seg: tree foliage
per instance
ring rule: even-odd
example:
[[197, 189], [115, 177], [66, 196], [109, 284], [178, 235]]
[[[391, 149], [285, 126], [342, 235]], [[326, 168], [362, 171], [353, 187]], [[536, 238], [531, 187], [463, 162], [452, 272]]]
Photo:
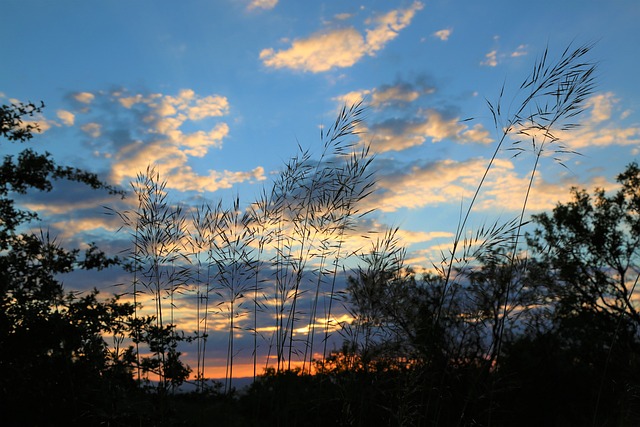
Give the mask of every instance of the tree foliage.
[[560, 314], [566, 315], [584, 312], [601, 313], [634, 324], [636, 328], [640, 328], [640, 315], [633, 295], [640, 273], [640, 168], [633, 162], [617, 178], [620, 188], [610, 196], [602, 189], [596, 189], [592, 197], [584, 190], [572, 189], [573, 199], [567, 203], [557, 205], [550, 214], [544, 213], [532, 217], [538, 228], [528, 236], [529, 244], [540, 261], [549, 267], [557, 281], [554, 290], [558, 298]]
[[[119, 302], [118, 298], [102, 299], [96, 290], [83, 295], [65, 291], [62, 280], [64, 275], [78, 269], [99, 270], [119, 263], [120, 259], [107, 256], [92, 243], [85, 251], [65, 248], [47, 232], [33, 233], [26, 231], [26, 224], [38, 219], [37, 213], [18, 206], [14, 197], [32, 191], [52, 191], [55, 181], [62, 179], [80, 183], [115, 194], [124, 195], [120, 190], [99, 180], [95, 174], [71, 167], [58, 165], [48, 153], [40, 154], [27, 147], [16, 156], [6, 155], [0, 167], [0, 398], [4, 406], [3, 422], [39, 425], [48, 424], [75, 424], [80, 419], [90, 422], [97, 422], [113, 410], [115, 405], [126, 397], [125, 391], [134, 389], [132, 347], [123, 344], [125, 337], [129, 334], [133, 305]], [[24, 120], [40, 112], [43, 107], [29, 104], [2, 105], [0, 109], [0, 134], [6, 141], [22, 143], [29, 141], [38, 129], [38, 125]], [[106, 342], [107, 337], [113, 340], [113, 346]]]

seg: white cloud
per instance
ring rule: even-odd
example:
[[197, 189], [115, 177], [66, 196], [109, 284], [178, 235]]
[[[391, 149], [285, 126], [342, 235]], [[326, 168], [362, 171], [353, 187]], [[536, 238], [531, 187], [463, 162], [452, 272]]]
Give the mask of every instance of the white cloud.
[[58, 118], [67, 126], [73, 126], [75, 121], [75, 115], [72, 113], [68, 111], [64, 110], [58, 110], [57, 113]]
[[409, 8], [405, 9], [394, 10], [378, 17], [368, 20], [366, 25], [374, 25], [365, 31], [365, 37], [353, 27], [321, 31], [314, 34], [307, 38], [294, 40], [289, 49], [277, 51], [271, 47], [261, 51], [259, 56], [265, 66], [273, 68], [285, 68], [316, 73], [323, 72], [336, 68], [344, 68], [352, 66], [366, 55], [372, 56], [390, 41], [397, 37], [400, 31], [410, 24], [416, 12], [423, 8], [422, 2], [414, 2]]
[[433, 32], [433, 36], [443, 41], [447, 41], [451, 35], [454, 29], [448, 28], [447, 29], [443, 29], [435, 32], [434, 34]]
[[497, 50], [492, 50], [492, 51], [485, 55], [485, 60], [480, 62], [480, 65], [494, 67], [498, 65], [497, 58]]
[[260, 9], [267, 10], [273, 9], [277, 4], [279, 0], [251, 0], [251, 1], [247, 7], [248, 10]]

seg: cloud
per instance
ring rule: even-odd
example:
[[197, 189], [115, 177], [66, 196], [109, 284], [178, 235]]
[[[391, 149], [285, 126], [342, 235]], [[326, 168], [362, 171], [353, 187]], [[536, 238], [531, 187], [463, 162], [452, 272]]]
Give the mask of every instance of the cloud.
[[612, 124], [607, 125], [600, 127], [585, 126], [574, 129], [569, 133], [557, 132], [556, 134], [567, 147], [578, 152], [582, 149], [593, 147], [620, 146], [632, 146], [640, 144], [640, 126], [622, 127], [616, 127]]
[[190, 164], [192, 158], [202, 158], [215, 148], [221, 149], [230, 132], [229, 125], [221, 119], [229, 114], [230, 106], [227, 98], [220, 95], [201, 96], [190, 89], [184, 89], [175, 94], [149, 93], [132, 93], [126, 90], [99, 92], [95, 94], [84, 93], [79, 99], [90, 100], [96, 105], [91, 112], [86, 108], [75, 111], [75, 122], [80, 129], [93, 139], [84, 142], [94, 151], [94, 155], [102, 159], [110, 170], [110, 182], [125, 184], [150, 165], [154, 165], [167, 181], [167, 187], [183, 191], [215, 191], [222, 188], [228, 188], [240, 182], [265, 180], [263, 167], [257, 167], [249, 171], [220, 171], [210, 170], [203, 174], [196, 172]]
[[[538, 172], [527, 201], [527, 211], [532, 213], [551, 210], [560, 202], [568, 202], [571, 197], [570, 189], [573, 187], [584, 188], [591, 192], [594, 187], [602, 188], [606, 190], [613, 188], [616, 184], [608, 182], [604, 177], [592, 177], [580, 183], [575, 177], [563, 178], [556, 182], [547, 181]], [[477, 209], [484, 210], [495, 209], [516, 212], [522, 209], [525, 195], [524, 189], [529, 185], [530, 176], [520, 176], [513, 172], [495, 174], [483, 191], [482, 198], [477, 205]]]
[[567, 131], [559, 130], [553, 130], [553, 135], [559, 139], [559, 144], [549, 145], [546, 150], [550, 153], [557, 147], [565, 147], [571, 150], [579, 152], [588, 148], [612, 146], [631, 146], [640, 144], [640, 126], [636, 125], [627, 126], [621, 125], [620, 121], [625, 119], [626, 111], [619, 106], [620, 101], [611, 91], [594, 95], [586, 100], [584, 104], [586, 117], [582, 120], [577, 120], [578, 126]]
[[517, 49], [513, 52], [512, 52], [510, 56], [513, 57], [518, 57], [527, 55], [529, 53], [525, 50], [527, 49], [527, 45], [522, 44], [517, 47]]
[[152, 111], [153, 115], [160, 117], [166, 117], [175, 116], [179, 113], [192, 121], [196, 121], [211, 117], [219, 117], [228, 114], [229, 110], [229, 104], [227, 98], [222, 96], [213, 96], [199, 97], [190, 89], [185, 89], [180, 91], [177, 96], [173, 96], [158, 94], [152, 94], [145, 96], [138, 94], [132, 96], [120, 97], [119, 101], [121, 105], [128, 109], [132, 108], [137, 104], [146, 104]]
[[492, 51], [486, 54], [485, 56], [485, 60], [480, 62], [480, 65], [486, 66], [495, 67], [498, 65], [497, 56], [497, 50], [492, 50]]
[[409, 87], [399, 85], [395, 86], [387, 86], [373, 93], [371, 104], [375, 106], [379, 106], [399, 101], [408, 103], [416, 100], [420, 96], [420, 92], [416, 91]]
[[[488, 159], [478, 158], [464, 161], [444, 160], [429, 162], [418, 161], [408, 164], [394, 164], [390, 161], [379, 170], [378, 188], [365, 203], [384, 212], [392, 212], [402, 209], [415, 209], [427, 207], [435, 207], [446, 204], [467, 206], [488, 165]], [[488, 211], [517, 212], [521, 210], [529, 180], [528, 172], [520, 176], [511, 160], [497, 159], [487, 177], [474, 209], [478, 211]], [[527, 211], [532, 212], [550, 210], [559, 202], [567, 201], [571, 196], [569, 189], [573, 186], [590, 189], [597, 187], [611, 189], [614, 185], [602, 177], [592, 177], [580, 183], [574, 175], [553, 182], [547, 181], [538, 172], [527, 203]]]
[[248, 10], [260, 9], [267, 10], [273, 9], [277, 4], [279, 0], [251, 0], [251, 1], [247, 7]]
[[101, 126], [100, 124], [91, 122], [92, 123], [88, 123], [81, 126], [81, 130], [83, 131], [93, 138], [97, 138], [100, 137], [101, 133]]
[[[479, 63], [482, 66], [496, 67], [499, 63], [498, 57], [502, 61], [506, 55], [501, 53], [494, 49], [485, 55], [485, 59]], [[507, 56], [514, 58], [524, 56], [528, 54], [527, 45], [522, 44], [517, 47], [517, 49]], [[497, 35], [493, 38], [497, 40]]]
[[68, 111], [64, 110], [58, 110], [57, 113], [58, 118], [67, 126], [73, 126], [74, 124], [75, 119], [75, 115], [72, 113]]
[[229, 126], [225, 123], [221, 123], [209, 132], [199, 131], [186, 135], [180, 144], [185, 147], [185, 154], [196, 157], [203, 157], [208, 152], [208, 148], [212, 145], [212, 141], [221, 141], [229, 134]]
[[611, 118], [613, 108], [619, 101], [612, 92], [606, 92], [606, 93], [594, 95], [586, 101], [585, 105], [587, 108], [591, 108], [591, 112], [590, 121], [593, 123], [598, 123], [606, 121]]
[[352, 66], [365, 55], [366, 49], [363, 37], [354, 28], [348, 28], [321, 33], [317, 33], [306, 39], [296, 40], [292, 43], [292, 47], [286, 50], [276, 52], [272, 48], [261, 50], [260, 57], [266, 66], [274, 68], [287, 68], [317, 73], [327, 71], [333, 68], [343, 68]]
[[401, 30], [408, 26], [411, 22], [416, 13], [425, 6], [419, 2], [414, 2], [409, 8], [405, 9], [394, 10], [366, 22], [375, 24], [374, 28], [366, 30], [366, 37], [367, 53], [371, 55], [381, 49], [390, 41], [396, 38]]
[[[471, 159], [464, 161], [445, 160], [430, 162], [416, 162], [409, 164], [395, 166], [391, 163], [382, 168], [378, 181], [378, 191], [372, 194], [371, 199], [365, 202], [377, 207], [384, 212], [393, 212], [404, 208], [413, 209], [450, 203], [460, 205], [461, 200], [466, 200], [470, 199], [487, 166], [487, 159]], [[494, 164], [493, 175], [505, 174], [513, 170], [514, 166], [510, 161], [499, 159]]]
[[89, 104], [94, 100], [95, 96], [94, 94], [87, 92], [80, 92], [78, 93], [74, 93], [72, 96], [75, 100], [81, 103], [85, 104]]
[[396, 233], [396, 236], [399, 240], [403, 246], [408, 246], [414, 244], [427, 242], [436, 239], [447, 238], [451, 238], [455, 236], [452, 232], [436, 231], [427, 232], [421, 231], [412, 231], [400, 228]]
[[339, 13], [335, 15], [334, 14], [334, 18], [337, 20], [342, 21], [349, 19], [353, 16], [353, 14], [347, 13]]
[[373, 89], [366, 89], [353, 91], [333, 98], [333, 100], [338, 101], [342, 104], [350, 105], [360, 100], [368, 100], [368, 105], [378, 110], [393, 107], [403, 107], [416, 101], [421, 97], [435, 92], [434, 86], [428, 83], [428, 78], [424, 76], [420, 76], [413, 82], [404, 81], [399, 79], [393, 84], [385, 84]]
[[480, 123], [471, 128], [460, 122], [459, 117], [448, 117], [444, 113], [434, 109], [428, 109], [421, 112], [417, 119], [390, 119], [374, 125], [370, 128], [369, 133], [372, 137], [372, 149], [378, 153], [390, 151], [401, 151], [411, 147], [421, 145], [428, 140], [439, 142], [446, 139], [460, 143], [478, 143], [487, 144], [493, 142], [488, 132]]
[[414, 2], [409, 8], [405, 9], [394, 10], [380, 16], [367, 20], [366, 24], [373, 27], [365, 30], [364, 37], [359, 31], [352, 27], [320, 31], [306, 38], [294, 40], [288, 49], [276, 51], [272, 48], [263, 49], [259, 56], [265, 66], [278, 69], [285, 68], [316, 73], [328, 71], [334, 68], [342, 68], [351, 67], [366, 55], [373, 56], [390, 41], [397, 37], [400, 31], [410, 24], [416, 12], [423, 8], [422, 2]]
[[367, 98], [371, 94], [372, 90], [358, 90], [356, 91], [352, 91], [342, 95], [333, 98], [334, 101], [338, 101], [340, 104], [340, 109], [344, 105], [350, 106]]
[[446, 28], [448, 29], [443, 29], [435, 32], [434, 34], [433, 32], [433, 36], [443, 41], [447, 41], [454, 30], [450, 28]]
[[220, 172], [211, 170], [208, 175], [200, 175], [194, 172], [190, 166], [186, 165], [172, 168], [170, 174], [170, 187], [182, 191], [196, 191], [194, 192], [208, 191], [212, 192], [221, 189], [227, 189], [238, 183], [262, 181], [266, 179], [265, 172], [263, 167], [257, 167], [250, 171], [224, 171]]

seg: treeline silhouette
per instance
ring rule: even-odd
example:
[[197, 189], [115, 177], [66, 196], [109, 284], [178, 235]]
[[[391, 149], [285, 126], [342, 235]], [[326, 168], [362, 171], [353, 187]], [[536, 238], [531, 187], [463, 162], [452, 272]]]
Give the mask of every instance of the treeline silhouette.
[[[26, 149], [16, 156], [6, 156], [0, 168], [0, 391], [2, 425], [237, 425], [312, 426], [319, 425], [476, 426], [547, 425], [570, 426], [631, 426], [640, 424], [640, 320], [634, 291], [640, 275], [640, 168], [633, 162], [617, 177], [618, 189], [611, 193], [573, 189], [571, 200], [547, 212], [525, 218], [528, 196], [544, 152], [566, 152], [555, 132], [572, 128], [592, 90], [594, 66], [585, 59], [589, 46], [566, 50], [550, 65], [545, 52], [510, 103], [519, 107], [504, 117], [503, 96], [490, 105], [499, 139], [486, 174], [505, 147], [533, 156], [534, 164], [520, 215], [509, 222], [489, 224], [470, 234], [466, 224], [486, 180], [482, 178], [468, 207], [463, 212], [452, 247], [429, 273], [417, 274], [405, 263], [406, 255], [393, 228], [373, 239], [370, 247], [354, 251], [346, 243], [363, 215], [359, 203], [372, 193], [375, 183], [368, 148], [359, 149], [357, 133], [363, 108], [358, 104], [342, 110], [334, 124], [321, 132], [322, 152], [318, 161], [305, 151], [290, 160], [270, 190], [244, 210], [236, 199], [230, 208], [208, 204], [187, 212], [167, 199], [166, 184], [152, 168], [131, 184], [139, 205], [128, 211], [114, 211], [131, 237], [131, 249], [117, 257], [107, 255], [91, 243], [86, 251], [68, 250], [46, 232], [34, 235], [23, 227], [39, 216], [16, 203], [16, 196], [32, 190], [51, 191], [55, 180], [69, 180], [124, 197], [124, 191], [101, 182], [95, 174], [57, 164], [49, 155]], [[129, 270], [128, 303], [118, 297], [104, 298], [97, 291], [81, 294], [65, 291], [61, 278], [75, 270], [99, 270], [115, 266]], [[212, 383], [204, 378], [207, 345], [214, 314], [227, 319], [228, 335], [225, 383]], [[38, 127], [26, 120], [44, 107], [28, 103], [1, 106], [1, 136], [8, 142], [28, 142]], [[240, 331], [253, 335], [254, 382], [242, 391], [233, 387], [234, 337]], [[184, 335], [172, 312], [184, 292], [191, 292], [196, 302], [197, 331]], [[197, 364], [189, 368], [182, 359], [181, 342], [190, 341], [197, 349]], [[358, 266], [349, 273], [345, 291], [338, 290], [345, 261]], [[269, 369], [258, 357], [258, 346], [269, 342]], [[340, 323], [334, 315], [342, 304], [352, 320]], [[274, 335], [265, 340], [258, 332], [262, 326], [273, 326]], [[193, 375], [195, 392], [177, 391]], [[143, 296], [156, 305], [149, 314], [141, 309]], [[337, 350], [327, 347], [331, 334], [343, 343]], [[293, 337], [302, 325], [307, 332]], [[260, 324], [267, 317], [273, 324]]]

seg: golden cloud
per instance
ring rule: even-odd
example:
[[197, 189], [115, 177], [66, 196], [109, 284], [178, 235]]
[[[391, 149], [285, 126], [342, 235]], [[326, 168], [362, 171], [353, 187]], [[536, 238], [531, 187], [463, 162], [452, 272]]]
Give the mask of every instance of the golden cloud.
[[[470, 199], [487, 166], [487, 159], [472, 159], [460, 162], [452, 160], [444, 160], [423, 165], [415, 165], [398, 173], [394, 173], [378, 178], [378, 185], [379, 191], [371, 195], [370, 199], [365, 202], [368, 206], [377, 207], [384, 212], [393, 212], [403, 208], [414, 209], [446, 203], [460, 204], [463, 199]], [[509, 160], [496, 159], [491, 176], [498, 175], [502, 176], [511, 173], [514, 167]]]
[[388, 42], [396, 38], [401, 30], [408, 26], [411, 22], [417, 11], [421, 10], [425, 6], [421, 3], [416, 1], [408, 9], [393, 10], [370, 21], [376, 24], [374, 28], [366, 30], [366, 39], [367, 53], [372, 55], [383, 48]]
[[434, 32], [433, 36], [443, 41], [447, 41], [452, 33], [454, 31], [450, 28], [446, 28], [448, 29], [444, 29]]
[[[640, 127], [636, 125], [626, 127], [619, 124], [616, 120], [625, 120], [627, 111], [620, 111], [618, 105], [620, 101], [612, 92], [601, 93], [597, 94], [586, 100], [585, 107], [589, 113], [588, 117], [580, 123], [578, 127], [568, 131], [556, 130], [552, 132], [555, 137], [559, 139], [562, 146], [578, 152], [591, 147], [603, 147], [615, 145], [622, 146], [632, 146], [640, 144]], [[556, 146], [552, 145], [547, 147], [547, 153], [553, 153]], [[614, 116], [619, 112], [619, 117]]]
[[81, 130], [83, 131], [93, 138], [98, 138], [101, 134], [101, 125], [97, 123], [91, 122], [81, 126]]
[[371, 129], [372, 139], [372, 149], [378, 153], [390, 151], [401, 151], [411, 147], [421, 145], [429, 138], [433, 142], [438, 142], [447, 139], [460, 143], [477, 143], [488, 144], [493, 142], [489, 132], [479, 123], [470, 128], [461, 122], [458, 117], [446, 118], [439, 111], [432, 109], [424, 110], [422, 120], [414, 121], [390, 120], [376, 125]]
[[527, 45], [521, 44], [523, 45], [519, 45], [515, 51], [511, 53], [510, 57], [518, 57], [527, 55], [529, 53], [525, 50], [527, 49]]
[[485, 60], [480, 62], [480, 65], [486, 66], [495, 67], [498, 65], [497, 58], [497, 50], [492, 50], [492, 51], [486, 54], [485, 56]]
[[366, 55], [372, 56], [390, 41], [397, 37], [400, 31], [410, 24], [416, 12], [423, 7], [422, 3], [416, 2], [406, 9], [394, 10], [373, 19], [368, 20], [367, 24], [374, 27], [366, 30], [365, 37], [353, 27], [322, 31], [316, 33], [307, 38], [294, 40], [290, 48], [277, 51], [272, 48], [263, 49], [259, 56], [265, 66], [278, 69], [285, 68], [316, 73], [323, 72], [336, 68], [345, 68], [353, 65]]
[[89, 104], [94, 100], [95, 96], [94, 94], [87, 92], [81, 92], [73, 94], [73, 98], [77, 101], [81, 103], [88, 104]]
[[306, 39], [295, 40], [289, 49], [276, 52], [272, 48], [261, 50], [260, 58], [266, 66], [274, 68], [288, 68], [296, 70], [309, 71], [315, 73], [327, 71], [333, 68], [342, 68], [352, 66], [365, 55], [366, 50], [363, 36], [352, 28], [348, 28], [327, 32], [317, 33]]
[[251, 0], [251, 1], [247, 7], [248, 10], [260, 9], [267, 10], [272, 9], [277, 5], [278, 1], [279, 0]]
[[399, 101], [408, 103], [414, 101], [419, 98], [420, 92], [414, 89], [407, 88], [400, 85], [385, 87], [383, 89], [374, 91], [372, 96], [371, 105], [377, 107], [391, 102], [395, 102]]
[[75, 115], [72, 113], [68, 111], [64, 110], [58, 110], [57, 113], [57, 117], [67, 126], [73, 126], [75, 121]]

